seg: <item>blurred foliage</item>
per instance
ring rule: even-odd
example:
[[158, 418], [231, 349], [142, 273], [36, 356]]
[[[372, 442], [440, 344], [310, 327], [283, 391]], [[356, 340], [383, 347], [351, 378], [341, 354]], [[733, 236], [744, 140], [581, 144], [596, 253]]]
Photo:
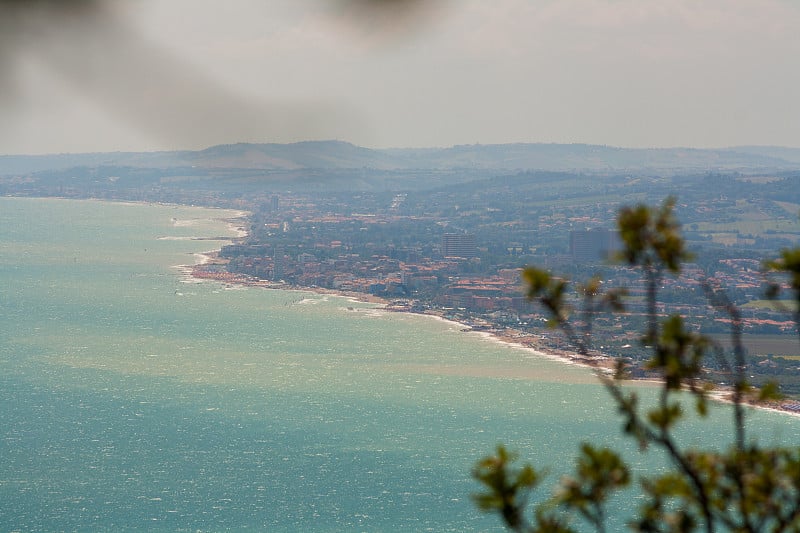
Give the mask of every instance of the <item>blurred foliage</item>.
[[[713, 352], [718, 358], [722, 350], [711, 340], [693, 331], [680, 315], [661, 316], [655, 312], [662, 275], [680, 273], [682, 263], [690, 258], [673, 211], [675, 199], [669, 198], [657, 208], [641, 205], [621, 208], [617, 222], [624, 247], [620, 259], [641, 271], [647, 290], [649, 321], [640, 345], [651, 354], [647, 367], [662, 378], [655, 405], [642, 405], [636, 393], [623, 390], [621, 381], [625, 376], [625, 361], [617, 361], [615, 374], [598, 373], [624, 421], [624, 432], [644, 449], [653, 449], [664, 455], [670, 466], [662, 472], [647, 473], [637, 480], [642, 504], [627, 526], [634, 531], [650, 532], [723, 531], [750, 532], [800, 531], [800, 449], [763, 447], [745, 432], [744, 402], [778, 398], [780, 392], [773, 383], [757, 391], [747, 382], [743, 363], [738, 311], [719, 290], [703, 280], [710, 305], [728, 312], [732, 323], [733, 360], [726, 363], [735, 377], [731, 395], [733, 445], [726, 450], [686, 448], [676, 442], [675, 430], [684, 419], [686, 398], [694, 399], [694, 410], [702, 417], [706, 416], [710, 384], [704, 380], [703, 359]], [[499, 446], [496, 454], [479, 462], [473, 474], [484, 490], [474, 497], [481, 510], [499, 513], [510, 530], [524, 532], [606, 531], [607, 503], [611, 495], [631, 485], [631, 471], [619, 454], [610, 449], [597, 449], [590, 443], [582, 443], [574, 474], [559, 481], [551, 496], [532, 510], [527, 510], [528, 500], [544, 476], [531, 465], [515, 466], [515, 456]], [[598, 311], [623, 312], [624, 292], [604, 288], [594, 279], [574, 290], [582, 298], [584, 309], [578, 314], [568, 303], [571, 283], [533, 266], [524, 271], [528, 297], [542, 305], [551, 317], [551, 325], [562, 330], [580, 354], [591, 354], [591, 328], [585, 325], [581, 335], [573, 323], [575, 315], [588, 324]], [[787, 249], [767, 266], [774, 272], [784, 276], [782, 282], [771, 285], [770, 296], [775, 297], [782, 288], [789, 288], [800, 299], [800, 249]]]

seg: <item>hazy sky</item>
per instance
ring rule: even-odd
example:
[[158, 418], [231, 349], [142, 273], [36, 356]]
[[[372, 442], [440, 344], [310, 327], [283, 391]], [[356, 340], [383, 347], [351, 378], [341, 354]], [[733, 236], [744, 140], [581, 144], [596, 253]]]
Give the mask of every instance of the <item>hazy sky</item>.
[[33, 14], [15, 6], [0, 13], [0, 153], [29, 153], [200, 148], [219, 143], [339, 139], [370, 147], [450, 146], [456, 144], [522, 142], [592, 143], [631, 147], [720, 147], [741, 144], [770, 144], [800, 147], [800, 2], [793, 0], [449, 0], [411, 2], [401, 10], [371, 8], [366, 0], [151, 0], [109, 2], [83, 0], [91, 9], [67, 13], [42, 0]]

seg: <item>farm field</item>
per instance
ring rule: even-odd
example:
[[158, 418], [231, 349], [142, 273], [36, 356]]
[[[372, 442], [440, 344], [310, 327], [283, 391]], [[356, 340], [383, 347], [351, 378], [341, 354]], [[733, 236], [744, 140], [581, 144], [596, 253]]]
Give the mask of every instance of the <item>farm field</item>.
[[[800, 338], [796, 335], [745, 335], [743, 338], [743, 343], [749, 355], [766, 356], [770, 355], [800, 360]], [[723, 346], [730, 347], [730, 339], [728, 335], [709, 335], [712, 339], [722, 344]]]

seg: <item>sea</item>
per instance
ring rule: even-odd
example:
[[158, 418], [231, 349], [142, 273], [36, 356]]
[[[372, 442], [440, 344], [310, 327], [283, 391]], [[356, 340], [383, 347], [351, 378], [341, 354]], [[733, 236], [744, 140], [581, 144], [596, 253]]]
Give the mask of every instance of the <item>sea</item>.
[[[0, 531], [387, 531], [503, 531], [498, 517], [479, 512], [470, 497], [481, 488], [470, 474], [474, 464], [502, 443], [549, 475], [533, 499], [548, 497], [559, 478], [571, 469], [581, 441], [623, 449], [636, 476], [665, 466], [656, 452], [641, 453], [621, 432], [621, 420], [592, 372], [430, 316], [384, 311], [381, 306], [327, 294], [237, 286], [190, 278], [188, 268], [235, 234], [234, 211], [182, 206], [2, 197], [0, 207]], [[750, 435], [769, 445], [798, 443], [800, 419], [782, 413], [748, 411]], [[707, 420], [689, 423], [679, 438], [689, 446], [723, 446], [730, 441], [731, 408], [717, 404]], [[618, 530], [638, 501], [635, 490], [614, 500], [611, 529]], [[654, 388], [643, 383], [633, 387], [646, 400]]]

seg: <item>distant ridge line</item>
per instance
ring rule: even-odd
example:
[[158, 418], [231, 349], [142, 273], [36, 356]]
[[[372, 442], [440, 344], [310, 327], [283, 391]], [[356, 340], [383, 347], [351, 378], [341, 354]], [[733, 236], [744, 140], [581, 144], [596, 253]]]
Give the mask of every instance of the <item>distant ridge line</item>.
[[370, 169], [391, 171], [422, 169], [459, 169], [503, 171], [522, 171], [531, 170], [605, 172], [614, 171], [704, 171], [793, 170], [800, 169], [800, 148], [773, 146], [739, 146], [717, 149], [679, 147], [671, 148], [624, 148], [605, 145], [544, 143], [469, 144], [440, 148], [368, 148], [339, 140], [309, 140], [290, 143], [237, 143], [216, 145], [200, 150], [159, 151], [149, 152], [99, 152], [74, 154], [24, 155], [0, 155], [0, 175], [24, 174], [77, 167], [189, 168], [262, 170], [266, 171], [314, 169]]

